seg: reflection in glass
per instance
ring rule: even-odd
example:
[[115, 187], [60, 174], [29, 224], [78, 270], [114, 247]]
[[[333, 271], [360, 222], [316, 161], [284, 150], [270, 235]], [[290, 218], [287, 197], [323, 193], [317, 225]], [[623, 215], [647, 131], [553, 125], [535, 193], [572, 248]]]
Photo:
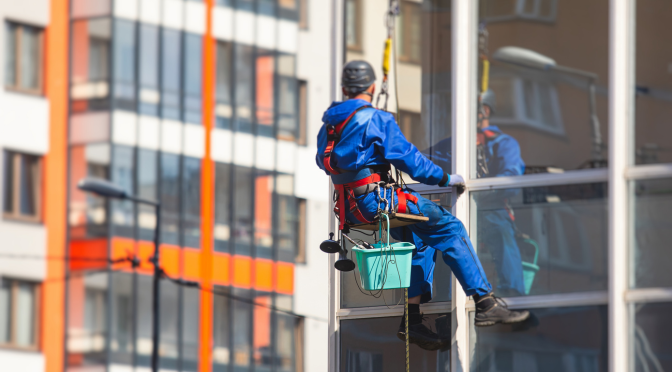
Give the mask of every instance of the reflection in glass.
[[[212, 355], [214, 372], [228, 372], [228, 367], [230, 359], [231, 314], [230, 309], [230, 303], [229, 298], [224, 295], [215, 295], [213, 298], [213, 348]], [[229, 294], [228, 287], [215, 286], [214, 289], [215, 292]]]
[[181, 300], [182, 308], [182, 326], [181, 365], [181, 371], [186, 372], [194, 372], [198, 371], [200, 323], [200, 290], [197, 288], [183, 287]]
[[161, 117], [173, 120], [181, 120], [180, 98], [182, 86], [181, 81], [182, 41], [182, 36], [181, 31], [163, 27], [162, 31], [161, 80], [162, 87], [161, 102]]
[[294, 142], [298, 134], [298, 117], [297, 113], [298, 107], [298, 101], [297, 97], [298, 91], [298, 82], [296, 78], [296, 59], [294, 55], [282, 54], [278, 56], [278, 107], [278, 138]]
[[630, 342], [631, 362], [634, 367], [633, 372], [660, 371], [667, 371], [672, 370], [672, 342], [670, 338], [672, 331], [672, 322], [669, 315], [672, 313], [672, 303], [634, 303], [630, 305], [630, 310], [634, 318], [634, 322], [631, 326]]
[[235, 130], [247, 133], [252, 133], [252, 105], [254, 101], [254, 91], [253, 87], [254, 81], [254, 66], [253, 59], [254, 51], [252, 46], [239, 44], [235, 44], [235, 124]]
[[164, 369], [177, 370], [179, 353], [178, 344], [179, 337], [178, 330], [179, 321], [180, 299], [179, 292], [181, 287], [171, 282], [162, 280], [160, 292], [160, 304], [161, 308], [160, 321], [159, 362], [160, 368]]
[[35, 284], [21, 281], [17, 283], [16, 294], [16, 301], [15, 308], [16, 310], [15, 317], [16, 315], [14, 328], [16, 345], [28, 347], [35, 345], [36, 300], [35, 295]]
[[69, 211], [68, 220], [70, 227], [70, 238], [75, 239], [107, 236], [107, 202], [105, 198], [81, 191], [76, 187], [79, 180], [85, 177], [96, 177], [108, 179], [110, 160], [110, 144], [92, 144], [88, 145], [71, 147], [69, 159], [70, 163], [69, 196]]
[[669, 123], [669, 119], [672, 115], [672, 80], [669, 76], [672, 72], [672, 59], [668, 48], [660, 48], [659, 43], [669, 26], [672, 3], [652, 0], [637, 0], [636, 5], [636, 43], [635, 64], [636, 68], [635, 105], [635, 159], [637, 164], [672, 163], [672, 128], [662, 123]]
[[183, 246], [189, 247], [200, 248], [201, 244], [200, 240], [201, 234], [201, 159], [184, 156], [183, 159], [181, 200], [182, 204], [183, 222], [182, 228], [183, 234]]
[[127, 365], [132, 365], [133, 361], [134, 342], [133, 337], [133, 311], [134, 313], [133, 292], [134, 287], [133, 278], [133, 274], [127, 273], [114, 272], [112, 275], [112, 303], [110, 307], [111, 323], [111, 330], [110, 355], [112, 363], [117, 363]]
[[[567, 170], [606, 167], [605, 139], [608, 135], [608, 28], [609, 4], [607, 0], [599, 0], [588, 6], [582, 2], [532, 1], [519, 2], [488, 0], [479, 0], [479, 6], [478, 83], [480, 116], [478, 134], [482, 136], [486, 151], [485, 157], [491, 156], [502, 159], [516, 155], [517, 145], [508, 151], [508, 146], [496, 144], [504, 134], [511, 136], [520, 146], [520, 156], [527, 164], [526, 173], [560, 172]], [[494, 97], [489, 104], [484, 102], [486, 92]], [[505, 175], [494, 172], [491, 176]], [[483, 111], [486, 105], [489, 112]]]
[[669, 244], [672, 240], [672, 221], [669, 215], [672, 205], [672, 179], [633, 181], [631, 185], [633, 192], [632, 216], [630, 220], [632, 225], [631, 240], [631, 272], [634, 276], [630, 280], [632, 288], [659, 287], [672, 287], [672, 272], [669, 267], [672, 260], [672, 251]]
[[470, 233], [477, 246], [478, 254], [488, 278], [499, 296], [535, 295], [574, 292], [607, 290], [607, 185], [603, 183], [506, 189], [472, 192]]
[[114, 73], [113, 77], [114, 83], [113, 87], [114, 91], [115, 107], [128, 110], [135, 110], [136, 78], [135, 74], [136, 28], [135, 22], [121, 19], [115, 19], [113, 43], [113, 61]]
[[203, 38], [201, 35], [185, 33], [184, 38], [184, 88], [183, 106], [184, 108], [184, 121], [190, 123], [201, 124], [202, 118], [202, 101], [201, 97], [202, 91], [202, 58]]
[[[608, 372], [608, 315], [606, 306], [593, 306], [591, 307], [572, 307], [548, 309], [533, 309], [531, 318], [523, 323], [515, 325], [499, 325], [495, 327], [471, 327], [470, 341], [471, 347], [471, 372], [509, 371], [544, 372], [550, 371], [567, 372], [581, 371], [590, 372]], [[472, 325], [475, 312], [470, 313]]]
[[[157, 201], [157, 192], [158, 151], [139, 148], [137, 150], [137, 196], [143, 199]], [[156, 222], [156, 217], [155, 208], [151, 206], [143, 204], [137, 204], [138, 212], [137, 218], [138, 222], [138, 232], [140, 240], [153, 241]]]
[[180, 245], [179, 232], [180, 191], [180, 156], [175, 154], [165, 153], [161, 153], [160, 188], [161, 216], [161, 225], [160, 230], [162, 243], [176, 245]]
[[[349, 320], [340, 321], [341, 354], [340, 358], [341, 372], [400, 372], [405, 371], [405, 344], [397, 338], [396, 334], [400, 324], [401, 317], [378, 318]], [[410, 371], [417, 371], [448, 372], [450, 368], [450, 350], [440, 351], [426, 351], [411, 343], [410, 348]], [[446, 317], [432, 314], [428, 316], [424, 323], [434, 329], [440, 328], [440, 334], [450, 333], [450, 321], [445, 321]]]
[[107, 331], [106, 325], [108, 278], [108, 273], [90, 275], [73, 275], [67, 282], [68, 308], [66, 354], [67, 366], [71, 368], [101, 366], [107, 365], [106, 340]]
[[269, 50], [257, 49], [256, 64], [256, 107], [257, 135], [272, 137], [274, 134], [274, 110], [275, 88], [274, 80], [275, 78], [275, 52]]
[[[437, 252], [435, 255], [435, 262], [438, 261], [435, 266], [432, 286], [433, 288], [433, 296], [431, 302], [446, 302], [451, 300], [452, 284], [452, 273], [449, 266], [443, 261], [441, 254]], [[442, 194], [437, 194], [421, 195], [424, 197], [450, 211], [452, 207], [451, 204], [451, 193], [444, 193]]]
[[261, 258], [273, 259], [273, 254], [272, 250], [273, 242], [273, 195], [275, 178], [272, 171], [256, 170], [255, 185], [255, 200], [254, 198], [255, 212], [254, 216], [255, 220], [254, 231], [255, 237], [256, 257]]
[[253, 342], [254, 348], [253, 353], [254, 365], [255, 371], [266, 372], [270, 372], [272, 367], [273, 353], [271, 342], [271, 318], [272, 312], [269, 307], [272, 306], [273, 299], [271, 293], [257, 292], [255, 296], [255, 303], [262, 306], [253, 306], [254, 338]]
[[139, 113], [145, 115], [158, 116], [158, 106], [161, 98], [159, 90], [159, 30], [157, 26], [144, 23], [140, 23], [139, 51], [139, 81], [140, 85], [139, 94]]
[[[249, 368], [251, 361], [251, 337], [252, 305], [246, 302], [238, 301], [233, 301], [233, 358], [234, 367], [244, 367]], [[233, 295], [238, 297], [247, 298], [251, 297], [251, 291], [246, 289], [234, 288]]]
[[[126, 146], [116, 145], [113, 148], [113, 156], [111, 181], [120, 186], [130, 195], [134, 195], [135, 172], [134, 171], [134, 148]], [[129, 200], [125, 200], [111, 199], [112, 216], [113, 230], [114, 235], [126, 237], [134, 237], [134, 203]]]
[[252, 169], [247, 167], [234, 166], [234, 180], [235, 184], [234, 191], [234, 230], [235, 254], [250, 255], [251, 251], [252, 237], [252, 206], [253, 200]]
[[136, 349], [135, 362], [138, 367], [150, 367], [153, 342], [152, 339], [152, 296], [148, 295], [152, 293], [153, 289], [153, 277], [146, 275], [137, 275], [137, 310], [135, 311], [136, 337]]
[[12, 325], [11, 317], [13, 305], [12, 300], [12, 283], [8, 280], [0, 277], [0, 343], [9, 343], [11, 340], [11, 323]]
[[229, 243], [231, 232], [230, 218], [231, 208], [231, 198], [230, 194], [231, 190], [231, 164], [215, 162], [215, 222], [214, 227], [215, 251], [222, 252], [229, 252]]
[[233, 86], [232, 69], [233, 63], [232, 44], [225, 42], [217, 42], [216, 72], [216, 105], [215, 109], [216, 119], [216, 128], [231, 129], [231, 122], [233, 113], [232, 104], [232, 92]]
[[71, 85], [71, 107], [74, 112], [78, 112], [109, 109], [109, 102], [107, 98], [109, 94], [110, 56], [111, 21], [108, 17], [91, 20], [80, 20], [72, 22], [71, 63], [70, 81]]
[[297, 244], [298, 218], [298, 203], [297, 199], [294, 195], [294, 176], [282, 174], [277, 176], [276, 184], [277, 212], [276, 233], [278, 237], [278, 254], [277, 259], [282, 261], [293, 262], [295, 257], [295, 252]]
[[17, 70], [16, 66], [16, 62], [18, 58], [17, 53], [17, 43], [19, 28], [19, 26], [10, 22], [5, 22], [5, 86], [12, 86], [16, 85]]

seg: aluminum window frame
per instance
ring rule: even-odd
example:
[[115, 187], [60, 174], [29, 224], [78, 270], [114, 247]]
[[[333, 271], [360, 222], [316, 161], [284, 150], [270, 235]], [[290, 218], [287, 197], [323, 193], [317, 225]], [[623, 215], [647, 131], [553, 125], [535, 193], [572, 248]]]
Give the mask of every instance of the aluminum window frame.
[[[9, 341], [6, 343], [0, 343], [0, 350], [4, 349], [24, 351], [39, 351], [41, 341], [40, 334], [41, 328], [40, 317], [41, 313], [40, 309], [41, 305], [41, 284], [37, 282], [6, 277], [2, 277], [0, 280], [8, 281], [10, 285], [10, 303], [11, 307], [8, 313], [9, 319]], [[31, 285], [33, 290], [32, 292], [34, 301], [32, 318], [33, 320], [32, 345], [24, 346], [17, 343], [17, 325], [15, 320], [17, 316], [18, 308], [17, 302], [19, 287], [21, 283]]]
[[[45, 28], [14, 21], [10, 20], [4, 20], [4, 32], [7, 33], [10, 25], [16, 27], [15, 42], [15, 47], [14, 80], [13, 84], [8, 84], [6, 76], [3, 85], [7, 91], [40, 96], [44, 95], [44, 69], [45, 47]], [[22, 77], [22, 56], [21, 49], [24, 38], [24, 33], [26, 28], [34, 28], [37, 32], [37, 55], [36, 68], [37, 88], [29, 88], [23, 87], [21, 83]], [[3, 69], [7, 63], [3, 61]], [[7, 47], [5, 45], [5, 52]]]

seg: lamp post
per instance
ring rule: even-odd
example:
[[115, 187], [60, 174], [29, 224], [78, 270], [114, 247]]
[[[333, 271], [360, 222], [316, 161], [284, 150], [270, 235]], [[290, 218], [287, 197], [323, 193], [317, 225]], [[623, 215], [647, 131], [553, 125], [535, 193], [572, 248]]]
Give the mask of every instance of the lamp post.
[[155, 207], [156, 223], [154, 234], [154, 246], [155, 250], [152, 262], [154, 266], [153, 289], [153, 299], [152, 306], [153, 310], [152, 349], [152, 357], [151, 362], [152, 368], [152, 372], [158, 372], [159, 323], [160, 315], [159, 298], [161, 271], [159, 264], [159, 254], [160, 204], [160, 202], [143, 199], [127, 193], [123, 188], [109, 181], [98, 178], [87, 177], [80, 180], [77, 185], [80, 190], [93, 193], [101, 197], [128, 200], [137, 203], [149, 205]]
[[594, 167], [599, 166], [604, 160], [602, 153], [604, 146], [600, 130], [600, 123], [596, 112], [595, 87], [598, 76], [594, 73], [564, 66], [558, 65], [555, 60], [549, 57], [528, 49], [512, 46], [508, 46], [497, 49], [493, 55], [493, 59], [503, 62], [520, 66], [547, 71], [551, 70], [582, 77], [588, 79], [589, 87], [589, 102], [590, 118], [592, 141], [592, 158], [591, 165]]

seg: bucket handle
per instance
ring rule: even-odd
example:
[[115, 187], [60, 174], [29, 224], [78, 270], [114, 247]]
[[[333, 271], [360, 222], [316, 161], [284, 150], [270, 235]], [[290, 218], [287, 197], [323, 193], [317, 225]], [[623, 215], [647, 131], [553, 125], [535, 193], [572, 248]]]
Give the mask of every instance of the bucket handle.
[[538, 258], [539, 252], [539, 248], [538, 244], [535, 240], [528, 238], [523, 240], [525, 241], [533, 246], [534, 246], [535, 250], [534, 262], [532, 263], [535, 265], [537, 265]]

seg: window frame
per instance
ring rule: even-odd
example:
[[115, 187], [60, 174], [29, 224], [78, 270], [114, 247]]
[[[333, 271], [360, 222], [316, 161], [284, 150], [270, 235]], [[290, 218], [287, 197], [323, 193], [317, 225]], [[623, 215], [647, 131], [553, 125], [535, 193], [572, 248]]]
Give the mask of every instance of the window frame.
[[[9, 313], [10, 335], [10, 342], [6, 343], [0, 343], [0, 349], [20, 350], [29, 351], [39, 351], [40, 339], [40, 314], [41, 286], [39, 283], [25, 280], [2, 277], [1, 280], [5, 280], [11, 282], [10, 299], [10, 303], [12, 306]], [[12, 320], [15, 320], [17, 311], [16, 300], [18, 296], [18, 288], [20, 283], [25, 283], [33, 286], [34, 305], [33, 314], [33, 344], [29, 346], [21, 346], [16, 343], [16, 322]]]
[[[15, 80], [13, 85], [8, 85], [6, 80], [3, 82], [5, 90], [15, 92], [40, 96], [43, 95], [44, 87], [44, 37], [45, 29], [43, 28], [9, 20], [5, 20], [5, 32], [7, 32], [7, 26], [12, 25], [16, 27], [15, 53], [16, 57], [14, 69], [15, 71]], [[33, 89], [22, 87], [20, 81], [22, 76], [21, 71], [21, 48], [23, 40], [23, 34], [26, 27], [30, 27], [35, 29], [38, 31], [37, 46], [37, 88]]]
[[296, 244], [297, 250], [295, 256], [295, 264], [307, 264], [307, 254], [306, 249], [307, 243], [307, 200], [302, 198], [296, 198], [297, 206], [297, 214], [298, 218], [297, 220], [296, 233], [297, 239]]
[[[12, 181], [12, 211], [8, 212], [3, 208], [3, 218], [9, 220], [38, 223], [42, 222], [42, 216], [43, 164], [43, 158], [38, 155], [33, 155], [9, 150], [5, 150], [3, 156], [10, 157], [13, 164]], [[35, 156], [37, 159], [37, 169], [36, 171], [34, 196], [35, 204], [35, 215], [25, 215], [21, 213], [19, 205], [23, 190], [20, 186], [21, 178], [21, 161], [23, 156]], [[7, 192], [7, 188], [4, 186], [3, 195], [3, 199]], [[9, 180], [4, 179], [5, 186]]]
[[297, 144], [301, 146], [307, 146], [308, 116], [309, 99], [308, 88], [308, 82], [305, 80], [297, 79], [297, 89], [298, 113], [297, 111], [298, 119], [297, 117], [298, 123]]
[[345, 46], [347, 51], [358, 52], [363, 52], [363, 34], [362, 36], [363, 28], [363, 7], [362, 0], [344, 0], [344, 8], [343, 10], [345, 19], [347, 16], [347, 3], [351, 2], [355, 4], [355, 14], [356, 16], [354, 21], [355, 37], [356, 41], [355, 44], [348, 44], [347, 35], [347, 27], [344, 27], [343, 34]]
[[[397, 32], [397, 37], [399, 44], [399, 62], [416, 65], [421, 65], [422, 51], [421, 49], [419, 58], [410, 54], [404, 54], [405, 46], [410, 46], [414, 44], [413, 35], [408, 31], [407, 27], [413, 20], [404, 16], [404, 11], [409, 8], [416, 8], [417, 11], [422, 22], [422, 3], [411, 0], [404, 0], [400, 2], [399, 26], [401, 26], [401, 32]], [[422, 39], [422, 29], [420, 31], [419, 39]]]

